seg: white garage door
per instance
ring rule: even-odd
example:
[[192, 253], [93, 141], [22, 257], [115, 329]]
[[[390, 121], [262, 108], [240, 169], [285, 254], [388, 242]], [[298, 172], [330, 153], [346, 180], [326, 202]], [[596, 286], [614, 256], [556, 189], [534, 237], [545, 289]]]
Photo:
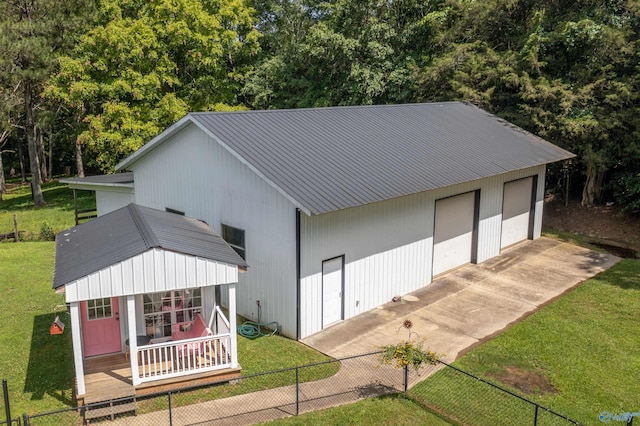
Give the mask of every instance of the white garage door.
[[472, 192], [436, 201], [435, 215], [434, 236], [433, 275], [439, 274], [453, 268], [471, 262], [473, 253], [473, 236], [475, 212], [475, 193]]
[[531, 206], [532, 194], [533, 176], [504, 184], [503, 214], [501, 238], [501, 248], [506, 247], [529, 237]]
[[323, 328], [336, 322], [342, 320], [342, 314], [343, 276], [343, 256], [323, 261], [322, 266], [322, 290], [323, 298], [322, 302], [323, 324]]

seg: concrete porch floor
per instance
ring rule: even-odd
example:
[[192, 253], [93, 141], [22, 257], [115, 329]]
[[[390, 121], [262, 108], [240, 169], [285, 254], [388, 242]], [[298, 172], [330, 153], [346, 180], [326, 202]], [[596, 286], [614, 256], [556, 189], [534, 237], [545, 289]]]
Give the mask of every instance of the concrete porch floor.
[[502, 254], [481, 264], [470, 264], [442, 275], [424, 288], [404, 296], [400, 302], [389, 302], [373, 310], [344, 321], [304, 339], [304, 343], [326, 354], [337, 358], [375, 351], [380, 345], [393, 344], [408, 338], [408, 330], [400, 328], [405, 318], [413, 322], [412, 331], [427, 339], [426, 345], [439, 354], [445, 353], [444, 361], [452, 361], [474, 346], [498, 333], [574, 287], [583, 281], [611, 267], [621, 259], [615, 256], [597, 252], [559, 241], [543, 238], [532, 241], [524, 241], [504, 250]]

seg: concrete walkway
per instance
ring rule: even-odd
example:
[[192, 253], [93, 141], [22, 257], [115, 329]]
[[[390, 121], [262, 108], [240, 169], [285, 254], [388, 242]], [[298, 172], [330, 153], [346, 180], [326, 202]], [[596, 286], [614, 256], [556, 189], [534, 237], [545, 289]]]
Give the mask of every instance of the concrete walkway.
[[[439, 277], [425, 288], [403, 297], [401, 302], [391, 302], [371, 311], [350, 319], [310, 337], [303, 342], [337, 359], [375, 351], [381, 345], [397, 342], [408, 337], [407, 330], [398, 328], [406, 318], [413, 322], [412, 330], [422, 337], [427, 337], [429, 346], [438, 353], [447, 353], [445, 360], [451, 361], [475, 345], [489, 338], [585, 280], [609, 268], [621, 259], [614, 256], [596, 252], [553, 240], [543, 238], [524, 242], [507, 249], [498, 257], [479, 265], [468, 265]], [[376, 356], [342, 360], [339, 373], [325, 379], [300, 385], [300, 413], [353, 402], [363, 398], [403, 390], [402, 371], [389, 366], [379, 366]], [[284, 387], [174, 408], [172, 414], [172, 425], [249, 424], [267, 421], [295, 414], [296, 402], [295, 386]], [[168, 411], [164, 410], [147, 414], [115, 420], [111, 425], [168, 425]], [[428, 366], [419, 376], [411, 374], [410, 384], [424, 379], [437, 370], [438, 366]]]
[[532, 241], [525, 241], [504, 250], [502, 254], [481, 264], [471, 264], [440, 276], [424, 288], [403, 297], [400, 302], [390, 302], [378, 308], [338, 324], [303, 340], [308, 345], [335, 358], [369, 352], [382, 345], [396, 343], [408, 337], [407, 329], [398, 329], [406, 318], [413, 322], [412, 331], [427, 339], [427, 345], [436, 352], [448, 354], [443, 360], [452, 361], [475, 345], [491, 337], [587, 279], [611, 267], [621, 259], [612, 255], [596, 252], [570, 244], [545, 238]]

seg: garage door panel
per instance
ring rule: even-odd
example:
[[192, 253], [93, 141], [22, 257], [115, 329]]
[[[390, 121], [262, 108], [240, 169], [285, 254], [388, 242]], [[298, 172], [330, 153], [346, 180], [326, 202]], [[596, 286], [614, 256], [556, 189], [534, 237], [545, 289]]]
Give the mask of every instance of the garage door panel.
[[475, 211], [475, 193], [472, 192], [436, 201], [434, 235], [433, 276], [454, 268], [472, 261], [473, 250], [473, 238]]
[[503, 215], [501, 239], [501, 248], [503, 248], [528, 238], [529, 234], [531, 207], [533, 181], [533, 177], [528, 178], [504, 184]]

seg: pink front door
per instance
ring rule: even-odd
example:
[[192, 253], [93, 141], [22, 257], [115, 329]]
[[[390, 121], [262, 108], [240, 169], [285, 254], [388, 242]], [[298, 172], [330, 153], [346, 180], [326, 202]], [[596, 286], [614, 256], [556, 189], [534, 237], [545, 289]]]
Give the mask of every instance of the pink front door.
[[111, 298], [96, 299], [81, 302], [82, 338], [83, 342], [84, 356], [86, 357], [117, 352], [122, 351], [121, 342], [119, 316], [118, 299], [115, 297]]

